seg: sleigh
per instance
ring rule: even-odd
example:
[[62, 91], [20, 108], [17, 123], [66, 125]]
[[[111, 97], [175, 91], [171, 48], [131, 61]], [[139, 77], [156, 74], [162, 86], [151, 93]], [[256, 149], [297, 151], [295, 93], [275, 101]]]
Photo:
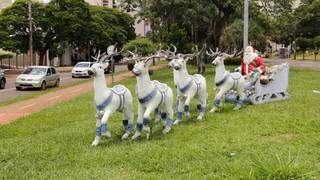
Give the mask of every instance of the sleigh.
[[[270, 79], [268, 83], [266, 84], [261, 83], [260, 80], [257, 80], [250, 90], [246, 90], [246, 96], [245, 103], [254, 104], [254, 105], [259, 104], [267, 103], [276, 101], [285, 100], [289, 98], [288, 90], [289, 76], [289, 62], [271, 67], [272, 71], [269, 76]], [[225, 97], [225, 101], [228, 102], [237, 102], [237, 97], [234, 92], [229, 92]]]
[[273, 72], [272, 73], [272, 79], [269, 83], [265, 84], [261, 84], [259, 80], [255, 83], [254, 88], [253, 94], [247, 97], [251, 98], [250, 99], [252, 104], [260, 104], [267, 103], [275, 101], [284, 100], [289, 98], [288, 90], [289, 76], [289, 66], [288, 62], [283, 64], [275, 66], [278, 68]]

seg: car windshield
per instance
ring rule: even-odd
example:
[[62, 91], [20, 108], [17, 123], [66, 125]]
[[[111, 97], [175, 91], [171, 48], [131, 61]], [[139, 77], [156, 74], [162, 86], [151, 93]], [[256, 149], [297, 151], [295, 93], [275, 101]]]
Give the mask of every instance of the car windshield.
[[74, 67], [89, 67], [91, 65], [88, 63], [79, 63]]
[[31, 68], [27, 68], [23, 73], [24, 74], [39, 75], [43, 75], [46, 74], [47, 70], [47, 68], [42, 68], [35, 67]]

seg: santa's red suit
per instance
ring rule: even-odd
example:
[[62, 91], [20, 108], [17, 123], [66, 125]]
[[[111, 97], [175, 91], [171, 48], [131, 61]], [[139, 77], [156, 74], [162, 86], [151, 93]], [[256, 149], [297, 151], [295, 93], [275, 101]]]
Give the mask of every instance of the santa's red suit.
[[[248, 66], [248, 74], [251, 74], [252, 71], [256, 69], [259, 70], [260, 74], [263, 74], [265, 71], [266, 67], [264, 63], [264, 59], [261, 57], [256, 57]], [[242, 59], [241, 64], [241, 71], [242, 75], [247, 75], [246, 72], [246, 65], [244, 61], [244, 59]]]
[[249, 46], [245, 48], [243, 59], [241, 61], [241, 69], [242, 75], [249, 75], [254, 71], [258, 70], [260, 74], [263, 74], [265, 72], [266, 66], [265, 66], [263, 58], [259, 57], [252, 46]]

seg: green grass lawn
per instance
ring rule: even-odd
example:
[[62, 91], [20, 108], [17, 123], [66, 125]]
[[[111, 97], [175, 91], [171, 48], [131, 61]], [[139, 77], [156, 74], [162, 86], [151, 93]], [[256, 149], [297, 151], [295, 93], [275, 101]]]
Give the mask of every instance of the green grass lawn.
[[[28, 116], [8, 125], [0, 126], [0, 179], [7, 179], [143, 179], [266, 179], [291, 179], [320, 177], [320, 95], [311, 93], [315, 89], [320, 89], [320, 72], [293, 69], [290, 73], [290, 100], [255, 106], [247, 106], [239, 111], [232, 111], [233, 106], [226, 103], [220, 113], [206, 115], [205, 121], [201, 122], [195, 120], [187, 121], [175, 127], [172, 132], [165, 136], [161, 134], [160, 124], [154, 124], [153, 133], [149, 141], [144, 137], [138, 141], [121, 141], [122, 129], [121, 114], [117, 113], [110, 119], [109, 124], [113, 137], [108, 140], [104, 140], [100, 146], [95, 148], [91, 147], [95, 132], [95, 112], [93, 104], [93, 93], [88, 93], [73, 100]], [[167, 82], [173, 88], [172, 71], [167, 69], [155, 73], [151, 78]], [[210, 108], [213, 100], [213, 68], [209, 67], [207, 77], [208, 89], [210, 96]], [[133, 91], [136, 82], [134, 78], [120, 82], [126, 85]], [[198, 116], [194, 101], [191, 108], [193, 120]], [[190, 72], [195, 72], [195, 68]], [[137, 107], [135, 102], [135, 112]]]

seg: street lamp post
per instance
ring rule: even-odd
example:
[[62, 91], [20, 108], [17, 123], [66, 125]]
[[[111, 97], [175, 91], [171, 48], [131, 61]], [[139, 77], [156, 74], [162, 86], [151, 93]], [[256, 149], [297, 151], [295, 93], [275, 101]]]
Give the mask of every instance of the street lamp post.
[[29, 19], [28, 17], [29, 23], [29, 55], [30, 65], [33, 65], [33, 35], [32, 31], [33, 33], [32, 20], [32, 3], [30, 0], [28, 3], [28, 13]]
[[243, 47], [244, 45], [243, 49], [244, 49], [248, 46], [249, 42], [248, 44], [248, 38], [249, 22], [249, 0], [244, 0], [244, 27], [243, 42]]

